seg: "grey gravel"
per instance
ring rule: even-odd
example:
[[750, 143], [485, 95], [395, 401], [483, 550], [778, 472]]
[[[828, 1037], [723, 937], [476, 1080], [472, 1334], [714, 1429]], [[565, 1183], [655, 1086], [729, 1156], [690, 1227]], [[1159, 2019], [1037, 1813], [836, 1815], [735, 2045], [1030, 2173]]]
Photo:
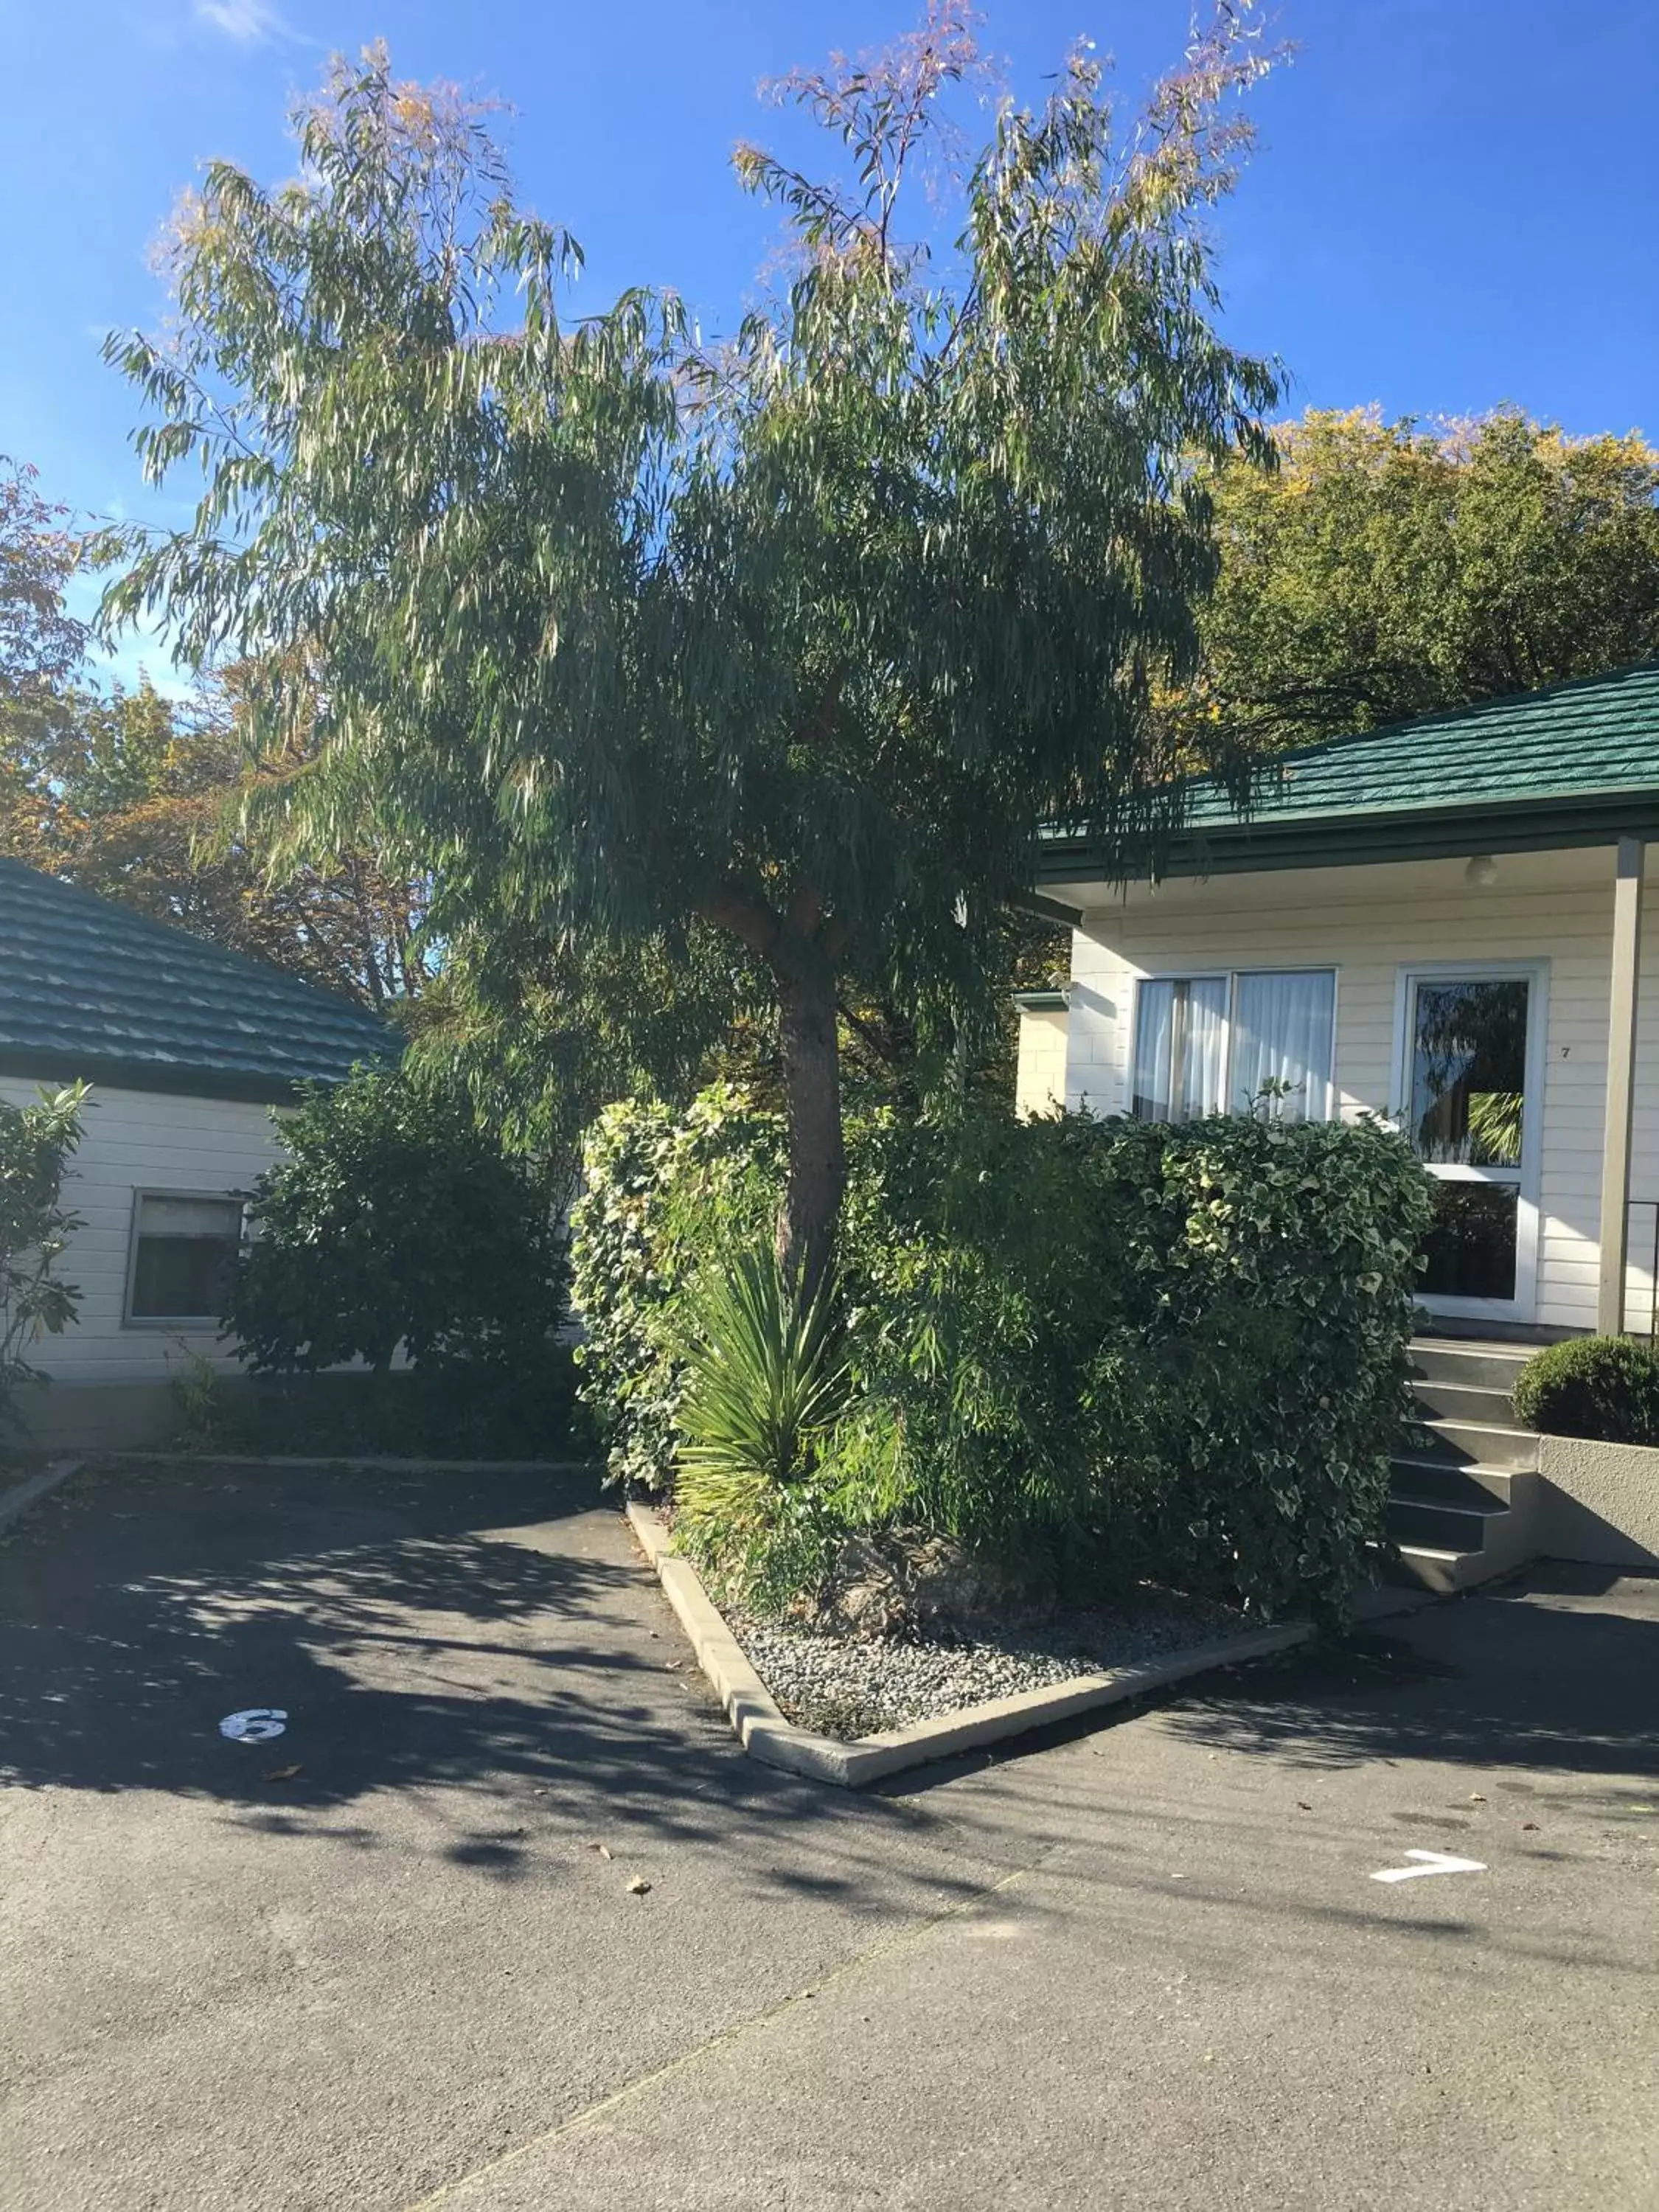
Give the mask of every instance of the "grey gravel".
[[848, 1741], [927, 1718], [941, 1718], [969, 1706], [1167, 1655], [1180, 1649], [1216, 1640], [1248, 1625], [1239, 1613], [1218, 1605], [1169, 1598], [1118, 1612], [1097, 1611], [968, 1641], [851, 1638], [799, 1626], [761, 1621], [728, 1610], [727, 1619], [741, 1645], [786, 1717], [798, 1724]]

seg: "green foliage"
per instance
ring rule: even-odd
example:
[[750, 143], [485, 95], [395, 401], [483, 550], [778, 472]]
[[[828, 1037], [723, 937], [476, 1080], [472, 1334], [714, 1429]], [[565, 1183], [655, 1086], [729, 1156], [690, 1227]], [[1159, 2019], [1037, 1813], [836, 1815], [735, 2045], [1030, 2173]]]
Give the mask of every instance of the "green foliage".
[[1659, 453], [1638, 434], [1577, 438], [1505, 409], [1477, 421], [1425, 429], [1409, 419], [1388, 424], [1373, 413], [1314, 410], [1278, 433], [1280, 466], [1271, 473], [1224, 465], [1214, 485], [1222, 569], [1202, 616], [1204, 670], [1182, 719], [1194, 732], [1219, 720], [1255, 747], [1273, 750], [1648, 660], [1659, 654]]
[[81, 1220], [62, 1205], [62, 1187], [68, 1163], [82, 1137], [81, 1114], [88, 1090], [79, 1083], [54, 1092], [41, 1091], [36, 1103], [21, 1108], [0, 1103], [0, 1424], [15, 1430], [24, 1425], [17, 1395], [23, 1387], [49, 1379], [30, 1364], [23, 1349], [45, 1334], [58, 1334], [76, 1321], [80, 1292], [55, 1276], [56, 1263]]
[[1407, 1356], [1418, 1243], [1430, 1217], [1427, 1182], [1403, 1141], [1381, 1125], [1287, 1124], [1255, 1117], [1172, 1125], [1066, 1117], [1023, 1125], [988, 1121], [952, 1132], [891, 1131], [868, 1216], [847, 1255], [848, 1274], [862, 1273], [873, 1323], [854, 1334], [861, 1404], [848, 1455], [887, 1511], [927, 1520], [1054, 1577], [1073, 1564], [1143, 1573], [1273, 1614], [1309, 1601], [1334, 1609], [1366, 1571], [1366, 1546], [1381, 1539], [1390, 1452], [1409, 1405]]
[[[1419, 1246], [1431, 1215], [1429, 1181], [1399, 1134], [1372, 1121], [1348, 1126], [1245, 1118], [1172, 1126], [1073, 1116], [1027, 1123], [970, 1110], [918, 1123], [884, 1113], [851, 1127], [852, 1178], [840, 1249], [849, 1399], [805, 1491], [821, 1520], [933, 1526], [1050, 1583], [1144, 1574], [1272, 1614], [1303, 1605], [1337, 1611], [1382, 1537], [1390, 1455], [1410, 1407], [1407, 1351]], [[590, 1160], [574, 1251], [580, 1311], [602, 1352], [612, 1465], [665, 1484], [680, 1433], [684, 1331], [677, 1312], [729, 1222], [763, 1220], [777, 1176], [778, 1127], [727, 1094], [701, 1103], [695, 1144], [660, 1109], [612, 1109]], [[765, 1502], [752, 1492], [728, 1506], [763, 1522]], [[627, 1189], [611, 1190], [616, 1164], [625, 1164]], [[585, 1248], [599, 1234], [604, 1264]]]
[[1516, 1415], [1529, 1427], [1549, 1435], [1648, 1446], [1659, 1445], [1659, 1351], [1650, 1344], [1622, 1336], [1569, 1339], [1544, 1347], [1529, 1358], [1518, 1375], [1512, 1396]]
[[665, 1487], [673, 1460], [685, 1358], [676, 1305], [704, 1249], [752, 1247], [775, 1209], [782, 1151], [776, 1118], [758, 1114], [730, 1087], [716, 1086], [702, 1093], [682, 1117], [656, 1101], [627, 1101], [605, 1109], [589, 1132], [583, 1154], [581, 1190], [571, 1209], [572, 1299], [585, 1334], [576, 1351], [582, 1398], [606, 1447], [611, 1477], [653, 1492]]
[[427, 979], [426, 963], [414, 939], [423, 898], [422, 885], [389, 878], [356, 824], [351, 843], [318, 866], [313, 848], [272, 871], [272, 842], [243, 819], [242, 799], [258, 789], [281, 813], [280, 788], [306, 754], [302, 738], [285, 757], [251, 757], [250, 705], [258, 672], [246, 666], [217, 669], [188, 702], [165, 699], [144, 679], [133, 690], [95, 688], [86, 669], [87, 629], [68, 613], [68, 588], [88, 567], [88, 542], [68, 527], [67, 512], [38, 495], [33, 471], [0, 459], [0, 853], [236, 951], [261, 958], [376, 1006], [411, 996]]
[[9, 727], [11, 716], [43, 706], [80, 664], [85, 650], [86, 629], [68, 614], [64, 591], [82, 562], [81, 541], [67, 527], [67, 510], [42, 498], [36, 489], [37, 471], [0, 454], [0, 728]]
[[174, 1385], [180, 1408], [179, 1441], [187, 1450], [331, 1458], [360, 1455], [458, 1459], [539, 1459], [590, 1456], [592, 1442], [574, 1398], [574, 1374], [568, 1347], [555, 1343], [540, 1349], [530, 1364], [445, 1358], [390, 1374], [328, 1373], [227, 1381], [205, 1362], [188, 1365]]
[[691, 1556], [750, 1594], [788, 1585], [827, 1540], [830, 1523], [813, 1479], [848, 1395], [848, 1370], [829, 1283], [806, 1296], [768, 1249], [710, 1257], [685, 1297], [684, 1381], [677, 1414], [676, 1534]]
[[29, 715], [0, 710], [0, 852], [225, 947], [264, 960], [377, 1008], [404, 1002], [427, 981], [427, 965], [415, 942], [422, 902], [421, 887], [389, 877], [364, 843], [323, 866], [295, 858], [272, 874], [270, 841], [239, 819], [246, 793], [277, 786], [294, 762], [249, 759], [243, 711], [234, 684], [214, 684], [189, 703], [169, 701], [144, 682], [131, 691], [61, 685]]
[[779, 1012], [792, 1267], [826, 1259], [843, 1181], [835, 1008], [844, 986], [901, 1003], [983, 1001], [1000, 901], [1025, 890], [1039, 823], [1087, 817], [1127, 861], [1157, 845], [1181, 803], [1147, 710], [1155, 678], [1195, 665], [1194, 602], [1214, 574], [1209, 503], [1193, 458], [1267, 451], [1259, 417], [1278, 392], [1273, 371], [1222, 342], [1206, 224], [1249, 140], [1235, 104], [1267, 66], [1249, 0], [1227, 0], [1134, 126], [1120, 131], [1096, 64], [1074, 52], [1042, 109], [998, 106], [987, 140], [934, 176], [962, 178], [939, 258], [902, 234], [915, 189], [972, 54], [961, 10], [940, 6], [902, 51], [784, 88], [825, 125], [848, 174], [819, 181], [740, 149], [739, 181], [782, 208], [793, 235], [793, 274], [719, 348], [704, 348], [672, 291], [635, 292], [580, 320], [568, 301], [581, 256], [568, 236], [523, 212], [476, 109], [393, 79], [383, 50], [339, 65], [298, 115], [298, 174], [275, 191], [219, 161], [175, 227], [173, 342], [111, 341], [150, 414], [140, 446], [154, 480], [182, 464], [207, 478], [191, 525], [171, 537], [131, 532], [108, 614], [161, 617], [195, 663], [244, 652], [275, 673], [261, 711], [278, 751], [303, 729], [315, 753], [273, 796], [293, 837], [339, 841], [368, 812], [410, 873], [431, 876], [434, 933], [463, 961], [541, 972], [550, 947], [678, 943], [701, 924], [757, 966]]
[[785, 1277], [772, 1252], [750, 1252], [709, 1262], [689, 1304], [690, 1332], [685, 1345], [687, 1378], [678, 1411], [680, 1500], [686, 1498], [686, 1478], [755, 1477], [775, 1488], [787, 1487], [808, 1475], [843, 1405], [846, 1376], [832, 1312], [831, 1285], [825, 1284], [809, 1297]]
[[691, 1097], [711, 1079], [723, 1054], [765, 1020], [765, 1000], [738, 947], [704, 926], [633, 942], [625, 950], [603, 943], [490, 944], [477, 934], [448, 949], [442, 974], [425, 990], [414, 1024], [417, 1062], [441, 1079], [460, 1085], [513, 1146], [574, 1162], [588, 1127], [606, 1102], [621, 1097]]
[[171, 1377], [171, 1390], [179, 1411], [177, 1440], [187, 1451], [197, 1452], [238, 1449], [239, 1431], [231, 1411], [223, 1376], [210, 1359], [184, 1346], [179, 1364]]
[[237, 1273], [225, 1328], [255, 1371], [307, 1372], [360, 1358], [384, 1370], [401, 1344], [413, 1361], [532, 1362], [542, 1357], [558, 1321], [564, 1267], [556, 1224], [558, 1197], [526, 1164], [506, 1156], [464, 1100], [399, 1071], [358, 1070], [337, 1089], [311, 1091], [296, 1114], [274, 1118], [288, 1157], [258, 1180], [252, 1206], [258, 1232]]

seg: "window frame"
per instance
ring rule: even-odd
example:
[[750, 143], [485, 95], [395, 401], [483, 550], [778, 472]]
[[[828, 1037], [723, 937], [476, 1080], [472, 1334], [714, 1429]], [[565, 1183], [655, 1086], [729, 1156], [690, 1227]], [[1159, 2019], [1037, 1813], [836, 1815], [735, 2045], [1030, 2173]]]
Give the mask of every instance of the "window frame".
[[[1340, 964], [1302, 961], [1248, 964], [1241, 969], [1200, 965], [1160, 968], [1136, 973], [1132, 999], [1123, 1095], [1127, 1118], [1138, 1118], [1134, 1114], [1135, 1076], [1143, 989], [1147, 984], [1224, 981], [1227, 986], [1221, 1087], [1224, 1102], [1231, 1097], [1239, 986], [1241, 980], [1258, 976], [1313, 975], [1329, 975], [1331, 981], [1329, 1070], [1324, 1079], [1323, 1110], [1303, 1116], [1307, 1121], [1329, 1121], [1340, 1118], [1337, 1074], [1337, 1045], [1340, 986]], [[1224, 1103], [1222, 1113], [1241, 1118], [1248, 1109]]]
[[237, 1245], [239, 1255], [249, 1243], [249, 1195], [244, 1191], [217, 1189], [185, 1189], [148, 1186], [133, 1188], [131, 1200], [125, 1282], [120, 1326], [125, 1329], [144, 1331], [218, 1330], [223, 1318], [222, 1315], [138, 1316], [132, 1311], [141, 1237], [143, 1207], [147, 1200], [190, 1200], [234, 1205], [239, 1208]]

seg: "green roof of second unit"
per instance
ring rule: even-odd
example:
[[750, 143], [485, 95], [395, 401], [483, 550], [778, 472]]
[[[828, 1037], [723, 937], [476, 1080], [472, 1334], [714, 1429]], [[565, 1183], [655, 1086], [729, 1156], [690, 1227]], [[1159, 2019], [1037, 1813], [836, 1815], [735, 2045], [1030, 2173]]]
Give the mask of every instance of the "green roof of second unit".
[[401, 1042], [398, 1031], [343, 997], [6, 859], [0, 859], [0, 1073], [40, 1078], [79, 1076], [118, 1086], [276, 1103], [292, 1097], [301, 1082], [342, 1080], [356, 1062], [395, 1060]]
[[[1164, 864], [1170, 873], [1255, 866], [1312, 865], [1349, 858], [1405, 858], [1465, 849], [1474, 828], [1502, 849], [1601, 842], [1621, 832], [1659, 830], [1659, 663], [1648, 665], [1322, 741], [1275, 757], [1258, 770], [1250, 807], [1242, 810], [1217, 779], [1199, 779], [1191, 786], [1185, 825]], [[1089, 837], [1058, 836], [1045, 842], [1042, 877], [1053, 881], [1088, 870]]]

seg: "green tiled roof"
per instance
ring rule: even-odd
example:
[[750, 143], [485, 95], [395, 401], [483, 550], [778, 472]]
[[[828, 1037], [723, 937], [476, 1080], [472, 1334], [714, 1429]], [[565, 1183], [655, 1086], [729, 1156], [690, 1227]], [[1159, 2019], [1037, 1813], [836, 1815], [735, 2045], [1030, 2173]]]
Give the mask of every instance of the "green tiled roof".
[[137, 1088], [278, 1101], [304, 1079], [337, 1080], [357, 1061], [396, 1055], [396, 1032], [350, 1001], [9, 860], [0, 859], [0, 1070], [15, 1074], [87, 1078]]
[[[1659, 787], [1659, 665], [1651, 665], [1313, 744], [1280, 757], [1261, 785], [1251, 819], [1262, 823], [1321, 815], [1367, 814], [1478, 801], [1506, 804], [1522, 799]], [[1197, 791], [1190, 818], [1194, 828], [1240, 818], [1226, 796], [1212, 787]]]
[[[1213, 779], [1194, 782], [1184, 829], [1165, 865], [1170, 874], [1438, 855], [1470, 848], [1471, 836], [1498, 850], [1601, 842], [1621, 833], [1659, 834], [1659, 664], [1651, 664], [1312, 744], [1279, 757], [1259, 773], [1250, 807], [1243, 811]], [[1087, 836], [1046, 839], [1042, 878], [1055, 882], [1091, 873]]]

